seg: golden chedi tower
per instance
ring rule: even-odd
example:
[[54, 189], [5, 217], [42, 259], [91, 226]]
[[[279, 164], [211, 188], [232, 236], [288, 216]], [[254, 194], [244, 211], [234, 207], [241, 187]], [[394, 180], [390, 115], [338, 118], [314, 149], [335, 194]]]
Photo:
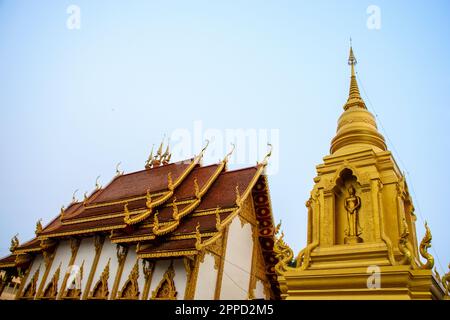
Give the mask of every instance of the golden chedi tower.
[[369, 112], [360, 94], [355, 74], [356, 60], [351, 47], [348, 62], [351, 68], [349, 97], [343, 108], [343, 112], [338, 121], [337, 133], [331, 142], [330, 155], [323, 158], [324, 162], [317, 166], [317, 174], [310, 197], [306, 204], [308, 214], [307, 245], [295, 259], [289, 246], [279, 237], [275, 246], [279, 261], [276, 267], [283, 299], [443, 299], [446, 291], [438, 275], [432, 271], [434, 260], [428, 250], [431, 245], [431, 234], [427, 224], [425, 238], [418, 244], [416, 233], [416, 218], [412, 202], [404, 176], [395, 161], [391, 152], [387, 150], [385, 140], [378, 130], [374, 116]]

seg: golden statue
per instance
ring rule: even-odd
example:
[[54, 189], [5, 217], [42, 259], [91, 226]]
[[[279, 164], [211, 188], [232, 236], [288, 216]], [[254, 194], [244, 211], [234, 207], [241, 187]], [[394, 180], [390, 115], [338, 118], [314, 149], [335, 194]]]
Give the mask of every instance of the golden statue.
[[349, 196], [345, 199], [344, 206], [347, 212], [347, 217], [348, 227], [346, 231], [345, 243], [359, 243], [363, 240], [358, 236], [362, 233], [358, 229], [358, 216], [359, 210], [361, 206], [361, 198], [356, 195], [355, 187], [351, 186], [348, 189]]

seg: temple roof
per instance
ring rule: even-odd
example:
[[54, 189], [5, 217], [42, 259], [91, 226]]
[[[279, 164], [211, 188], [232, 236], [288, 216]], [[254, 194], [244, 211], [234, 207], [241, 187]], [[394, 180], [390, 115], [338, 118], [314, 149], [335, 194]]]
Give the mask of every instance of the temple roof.
[[138, 244], [137, 257], [148, 259], [195, 255], [203, 248], [215, 242], [222, 236], [224, 228], [240, 213], [245, 201], [252, 198], [254, 208], [258, 208], [252, 193], [258, 193], [258, 199], [264, 199], [265, 210], [258, 210], [257, 218], [261, 236], [260, 243], [263, 248], [268, 276], [276, 293], [278, 289], [273, 266], [276, 261], [273, 251], [273, 235], [274, 225], [270, 205], [267, 182], [264, 175], [264, 171], [270, 152], [263, 162], [251, 167], [228, 171], [226, 167], [230, 153], [220, 163], [202, 166], [201, 161], [204, 149], [199, 155], [191, 159], [175, 163], [159, 163], [155, 166], [147, 164], [145, 170], [124, 174], [117, 174], [108, 185], [103, 188], [99, 187], [81, 202], [74, 201], [47, 225], [37, 232], [37, 237], [15, 248], [12, 256], [0, 261], [0, 267], [3, 262], [11, 266], [14, 256], [41, 251], [43, 242], [72, 237], [85, 237], [101, 233], [109, 236], [112, 242], [123, 245]]

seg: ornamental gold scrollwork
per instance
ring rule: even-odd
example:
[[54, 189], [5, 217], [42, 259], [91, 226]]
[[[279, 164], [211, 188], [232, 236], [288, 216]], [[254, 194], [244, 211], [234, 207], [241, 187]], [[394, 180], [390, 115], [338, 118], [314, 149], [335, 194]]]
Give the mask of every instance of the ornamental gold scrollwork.
[[62, 267], [62, 263], [61, 261], [51, 280], [44, 291], [43, 296], [40, 298], [45, 299], [56, 299], [56, 298], [58, 291], [58, 283], [60, 275], [61, 265]]
[[100, 278], [94, 286], [87, 299], [104, 300], [108, 299], [109, 294], [108, 283], [110, 267], [110, 262], [111, 258], [109, 258], [107, 263], [100, 277]]
[[293, 252], [291, 248], [287, 244], [284, 240], [284, 232], [281, 233], [281, 236], [277, 237], [281, 227], [281, 222], [276, 226], [275, 234], [275, 238], [276, 238], [273, 249], [275, 253], [278, 260], [274, 268], [277, 274], [280, 275], [289, 269], [290, 269], [293, 262]]
[[175, 272], [173, 266], [173, 262], [172, 260], [169, 266], [162, 279], [156, 288], [152, 293], [152, 299], [157, 300], [177, 300], [177, 293], [174, 282]]
[[[450, 288], [450, 271], [444, 275], [441, 280], [443, 285], [445, 289], [445, 295], [448, 296], [449, 296]], [[448, 266], [449, 270], [450, 268], [450, 263]]]
[[137, 281], [139, 277], [139, 259], [137, 259], [135, 264], [129, 275], [127, 280], [124, 284], [121, 291], [119, 293], [119, 299], [124, 299], [129, 300], [134, 299], [138, 299], [140, 294], [139, 289], [138, 283]]
[[410, 251], [407, 246], [408, 244], [408, 239], [410, 234], [409, 230], [408, 225], [405, 218], [403, 218], [402, 221], [402, 232], [399, 241], [399, 249], [400, 251], [403, 255], [403, 257], [399, 264], [404, 265], [408, 265], [411, 263], [412, 259], [412, 255]]
[[33, 276], [28, 284], [25, 289], [23, 293], [21, 298], [26, 299], [33, 299], [36, 294], [37, 290], [37, 282], [39, 277], [40, 269], [40, 265], [35, 272]]

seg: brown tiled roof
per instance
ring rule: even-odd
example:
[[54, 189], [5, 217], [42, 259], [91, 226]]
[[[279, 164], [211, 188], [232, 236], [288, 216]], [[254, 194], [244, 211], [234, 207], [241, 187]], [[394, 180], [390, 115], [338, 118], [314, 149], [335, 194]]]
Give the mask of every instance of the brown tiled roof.
[[33, 239], [21, 245], [17, 248], [16, 248], [15, 252], [20, 251], [31, 251], [40, 250], [40, 240], [36, 239], [38, 238], [33, 238]]
[[187, 168], [191, 164], [192, 160], [182, 162], [174, 163], [154, 168], [123, 175], [116, 177], [95, 199], [92, 203], [96, 203], [112, 201], [145, 194], [147, 191], [154, 192], [167, 189], [168, 173], [171, 172], [173, 180], [176, 180]]
[[10, 254], [12, 255], [9, 255], [0, 259], [0, 267], [6, 268], [4, 267], [10, 267], [15, 266], [15, 263], [16, 255]]
[[[39, 234], [40, 238], [64, 236], [116, 229], [113, 240], [125, 237], [134, 238], [133, 232], [137, 232], [136, 236], [140, 234], [139, 228], [125, 228], [124, 215], [124, 204], [128, 202], [128, 209], [132, 214], [134, 210], [147, 211], [145, 195], [150, 186], [150, 192], [156, 191], [167, 190], [167, 174], [172, 171], [173, 181], [182, 174], [193, 161], [187, 161], [182, 163], [170, 164], [117, 177], [97, 195], [95, 200], [85, 204], [77, 202], [72, 204], [65, 210], [63, 220], [56, 218]], [[256, 166], [232, 171], [222, 171], [212, 183], [196, 208], [180, 221], [179, 225], [170, 234], [176, 234], [195, 231], [196, 223], [203, 221], [214, 230], [216, 216], [212, 214], [206, 217], [197, 217], [201, 212], [230, 208], [228, 213], [222, 213], [222, 220], [227, 216], [236, 205], [236, 185], [241, 195], [249, 186], [250, 182], [254, 179], [260, 167]], [[177, 205], [177, 210], [181, 211], [197, 200], [195, 196], [195, 180], [201, 191], [221, 167], [217, 164], [202, 167], [198, 166], [188, 173], [182, 182], [174, 191], [173, 196], [160, 206], [153, 209], [153, 213], [139, 224], [154, 224], [154, 213], [158, 211], [158, 218], [160, 223], [174, 222], [172, 201], [183, 202]], [[116, 202], [133, 195], [135, 200]], [[153, 196], [152, 201], [158, 200], [160, 196]], [[154, 172], [156, 177], [151, 177]], [[113, 195], [119, 197], [114, 199]], [[112, 202], [107, 204], [106, 200]], [[138, 186], [133, 186], [134, 182]], [[122, 192], [120, 188], [125, 188]]]

